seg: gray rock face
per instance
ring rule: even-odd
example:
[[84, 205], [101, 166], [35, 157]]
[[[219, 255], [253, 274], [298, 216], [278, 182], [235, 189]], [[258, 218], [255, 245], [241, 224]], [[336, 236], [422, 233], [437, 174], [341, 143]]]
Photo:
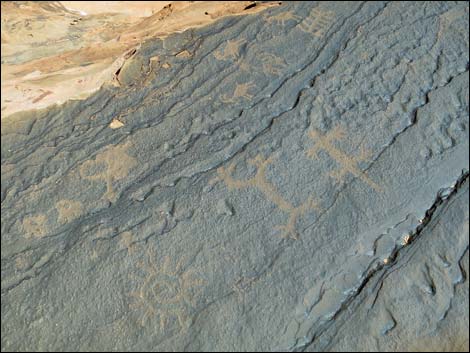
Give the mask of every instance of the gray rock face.
[[469, 141], [469, 10], [467, 2], [390, 3], [378, 2], [294, 2], [250, 16], [231, 17], [201, 28], [144, 43], [119, 72], [121, 87], [108, 85], [89, 98], [42, 111], [19, 113], [2, 122], [1, 171], [1, 344], [2, 350], [200, 350], [204, 351], [355, 350], [386, 350], [435, 348], [468, 350], [468, 200]]

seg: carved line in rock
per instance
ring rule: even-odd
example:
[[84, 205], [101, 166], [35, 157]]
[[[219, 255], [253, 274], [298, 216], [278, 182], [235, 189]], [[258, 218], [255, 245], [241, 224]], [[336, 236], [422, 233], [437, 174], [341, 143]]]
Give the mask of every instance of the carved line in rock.
[[328, 153], [328, 155], [340, 165], [340, 169], [337, 170], [330, 173], [330, 176], [339, 182], [343, 181], [345, 177], [348, 173], [353, 175], [361, 180], [377, 192], [382, 192], [383, 190], [380, 186], [367, 176], [358, 166], [360, 162], [368, 160], [370, 157], [370, 152], [362, 148], [360, 152], [359, 156], [350, 156], [345, 153], [335, 146], [333, 142], [344, 139], [346, 133], [343, 127], [337, 126], [330, 131], [323, 135], [321, 135], [317, 130], [310, 130], [309, 135], [315, 142], [314, 146], [307, 151], [307, 156], [311, 158], [318, 159], [318, 151], [322, 150]]
[[242, 46], [244, 43], [244, 39], [240, 39], [236, 40], [228, 40], [223, 50], [217, 51], [214, 52], [214, 56], [217, 60], [221, 61], [239, 58], [240, 54], [240, 50]]
[[41, 238], [45, 236], [47, 232], [47, 216], [44, 214], [38, 214], [34, 216], [29, 216], [24, 218], [22, 223], [23, 229], [26, 238]]
[[138, 321], [141, 326], [145, 327], [153, 317], [158, 317], [160, 328], [163, 332], [172, 325], [171, 327], [177, 327], [184, 331], [188, 329], [191, 323], [191, 315], [197, 305], [196, 300], [200, 293], [200, 287], [206, 284], [206, 281], [199, 278], [196, 271], [192, 269], [184, 269], [189, 264], [186, 257], [181, 257], [173, 267], [172, 262], [168, 256], [163, 256], [161, 265], [157, 264], [156, 260], [157, 256], [156, 252], [149, 249], [147, 252], [147, 261], [142, 261], [138, 263], [138, 267], [145, 273], [145, 280], [138, 290], [129, 294], [135, 300], [129, 307], [140, 311], [142, 315]]
[[272, 16], [265, 17], [265, 21], [270, 24], [279, 24], [284, 27], [289, 20], [298, 21], [302, 20], [302, 17], [294, 14], [293, 11], [285, 11], [287, 12], [282, 12]]
[[[287, 65], [286, 61], [282, 58], [271, 53], [267, 52], [262, 52], [258, 55], [256, 55], [257, 61], [257, 65], [261, 66], [263, 73], [267, 75], [279, 76], [283, 71]], [[252, 65], [246, 61], [242, 60], [238, 63], [239, 70], [248, 73], [252, 73]]]
[[297, 25], [300, 30], [304, 32], [309, 33], [316, 37], [320, 37], [324, 35], [326, 31], [329, 27], [335, 16], [335, 14], [333, 11], [325, 10], [315, 7], [311, 11], [307, 17], [303, 19], [302, 17], [295, 14], [292, 11], [282, 12], [272, 16], [265, 17], [265, 21], [270, 24], [275, 24], [285, 26], [288, 21], [296, 21], [299, 23]]
[[[285, 200], [267, 179], [266, 174], [266, 169], [273, 161], [273, 156], [266, 159], [259, 155], [247, 162], [257, 168], [254, 176], [244, 180], [236, 179], [232, 176], [235, 168], [235, 164], [231, 164], [228, 168], [221, 167], [217, 170], [218, 176], [211, 182], [223, 181], [229, 189], [241, 189], [251, 187], [259, 189], [265, 196], [269, 200], [284, 212], [288, 214], [288, 219], [287, 224], [275, 227], [281, 232], [281, 238], [298, 239], [298, 234], [296, 230], [297, 219], [310, 210], [319, 210], [318, 204], [312, 196], [307, 201], [296, 207], [292, 205], [289, 201]], [[370, 152], [361, 147], [360, 156], [351, 156], [345, 153], [334, 145], [333, 141], [344, 139], [346, 133], [342, 127], [338, 126], [324, 135], [315, 130], [310, 131], [309, 136], [315, 140], [315, 145], [306, 153], [309, 158], [318, 158], [318, 152], [323, 149], [334, 160], [340, 165], [340, 169], [330, 173], [330, 176], [339, 181], [342, 181], [348, 173], [353, 175], [361, 180], [377, 192], [383, 192], [382, 188], [365, 174], [358, 166], [359, 163], [370, 158]]]
[[56, 203], [56, 207], [58, 214], [58, 219], [57, 219], [60, 224], [64, 224], [72, 221], [78, 218], [82, 215], [83, 211], [83, 204], [79, 201], [63, 199]]
[[222, 167], [218, 169], [218, 176], [216, 180], [224, 181], [229, 189], [241, 189], [249, 187], [253, 187], [259, 189], [265, 196], [269, 200], [284, 212], [288, 214], [288, 220], [286, 224], [275, 227], [280, 233], [282, 238], [298, 239], [298, 234], [296, 228], [296, 223], [299, 217], [300, 217], [311, 209], [320, 210], [315, 200], [311, 197], [307, 201], [296, 207], [282, 197], [279, 193], [267, 179], [266, 174], [266, 169], [273, 161], [273, 156], [266, 159], [259, 155], [247, 162], [257, 168], [256, 174], [251, 178], [243, 180], [236, 179], [232, 177], [233, 172], [235, 165], [231, 165], [226, 169]]
[[328, 10], [324, 10], [317, 8], [313, 8], [308, 17], [305, 18], [298, 26], [299, 29], [304, 32], [309, 33], [316, 37], [322, 37], [330, 26], [335, 16], [334, 12]]
[[286, 65], [286, 62], [281, 58], [275, 55], [270, 53], [265, 52], [260, 55], [260, 60], [262, 67], [264, 73], [273, 75], [278, 76], [281, 74]]
[[116, 201], [117, 195], [114, 189], [113, 182], [121, 180], [127, 176], [131, 169], [137, 165], [137, 161], [128, 154], [128, 150], [132, 143], [128, 142], [127, 143], [107, 148], [105, 151], [98, 154], [94, 160], [85, 161], [79, 168], [80, 176], [91, 181], [105, 181], [107, 190], [104, 196], [111, 202]]
[[230, 96], [226, 94], [222, 95], [221, 100], [224, 103], [234, 103], [239, 99], [244, 99], [248, 100], [252, 98], [254, 96], [248, 92], [252, 89], [256, 87], [253, 82], [246, 82], [248, 83], [243, 83], [241, 84], [237, 83], [234, 90], [232, 96]]

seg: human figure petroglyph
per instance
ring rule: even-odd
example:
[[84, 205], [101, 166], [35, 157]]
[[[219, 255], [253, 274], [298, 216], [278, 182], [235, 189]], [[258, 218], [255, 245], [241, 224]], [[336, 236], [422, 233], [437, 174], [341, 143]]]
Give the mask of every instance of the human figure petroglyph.
[[130, 146], [130, 142], [127, 143], [110, 147], [96, 156], [94, 160], [88, 160], [81, 165], [79, 169], [81, 177], [93, 181], [97, 180], [106, 182], [106, 192], [104, 196], [113, 203], [117, 197], [113, 184], [116, 181], [124, 179], [133, 168], [137, 165], [137, 161], [132, 157], [128, 155], [128, 150]]
[[236, 40], [228, 40], [223, 50], [219, 50], [214, 52], [214, 57], [218, 60], [227, 60], [232, 59], [230, 60], [238, 59], [240, 55], [240, 50], [242, 46], [244, 43], [244, 39], [240, 39]]
[[242, 84], [237, 83], [234, 90], [233, 94], [231, 96], [226, 94], [222, 95], [221, 100], [224, 103], [235, 103], [237, 100], [242, 99], [250, 100], [253, 96], [249, 91], [254, 88], [256, 87], [253, 82], [250, 82], [246, 83], [240, 83]]
[[319, 210], [317, 202], [311, 196], [307, 201], [296, 207], [282, 197], [279, 193], [269, 181], [266, 176], [266, 168], [273, 162], [274, 156], [264, 159], [260, 154], [253, 159], [247, 162], [256, 168], [256, 172], [254, 176], [244, 180], [236, 179], [232, 177], [234, 171], [235, 165], [231, 165], [226, 169], [222, 167], [218, 169], [218, 180], [223, 180], [229, 189], [241, 189], [251, 187], [259, 189], [265, 196], [269, 200], [281, 210], [288, 214], [288, 220], [286, 224], [278, 226], [274, 229], [279, 230], [282, 238], [298, 239], [298, 234], [296, 228], [296, 222], [301, 216], [312, 209]]
[[314, 146], [307, 151], [307, 156], [314, 159], [318, 158], [318, 152], [322, 150], [326, 152], [333, 159], [339, 164], [341, 168], [332, 172], [330, 176], [339, 181], [344, 180], [345, 176], [349, 173], [360, 179], [376, 191], [381, 192], [382, 188], [367, 176], [358, 166], [360, 162], [368, 160], [370, 157], [370, 152], [361, 147], [359, 156], [352, 156], [348, 155], [335, 146], [334, 142], [345, 138], [346, 134], [345, 130], [341, 127], [338, 126], [322, 136], [317, 130], [310, 130], [309, 135], [315, 142]]

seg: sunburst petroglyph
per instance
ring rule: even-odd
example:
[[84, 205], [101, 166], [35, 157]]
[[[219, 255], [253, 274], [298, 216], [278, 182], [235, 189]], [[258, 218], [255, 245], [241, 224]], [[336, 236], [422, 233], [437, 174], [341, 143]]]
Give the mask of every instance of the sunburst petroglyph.
[[138, 263], [138, 266], [141, 270], [145, 278], [139, 289], [130, 294], [134, 301], [131, 305], [131, 308], [137, 311], [141, 316], [139, 320], [139, 325], [146, 326], [155, 319], [158, 319], [160, 330], [164, 331], [168, 328], [173, 327], [182, 330], [188, 329], [192, 321], [192, 316], [197, 305], [197, 299], [201, 297], [201, 287], [206, 284], [206, 281], [200, 278], [196, 270], [189, 268], [191, 264], [187, 257], [180, 258], [176, 263], [168, 256], [164, 256], [159, 259], [155, 251], [147, 250], [147, 260]]
[[362, 148], [360, 152], [359, 156], [352, 156], [348, 155], [334, 145], [334, 141], [342, 140], [346, 135], [345, 130], [341, 127], [338, 126], [322, 136], [317, 130], [310, 130], [309, 135], [315, 142], [314, 146], [307, 151], [307, 156], [311, 158], [318, 158], [318, 151], [323, 150], [340, 165], [340, 169], [334, 171], [329, 175], [340, 182], [343, 180], [346, 174], [351, 174], [358, 178], [368, 185], [377, 192], [381, 192], [382, 188], [365, 174], [359, 167], [358, 164], [369, 159], [370, 157], [370, 152]]
[[222, 167], [218, 169], [218, 175], [217, 180], [223, 180], [229, 189], [241, 189], [249, 187], [253, 187], [259, 189], [265, 196], [269, 200], [284, 212], [288, 214], [287, 224], [278, 226], [275, 229], [279, 231], [282, 238], [298, 239], [298, 233], [296, 229], [296, 223], [299, 217], [311, 210], [319, 210], [319, 207], [312, 196], [305, 202], [296, 207], [282, 197], [280, 194], [268, 180], [266, 176], [266, 169], [273, 161], [273, 156], [266, 159], [259, 155], [248, 162], [257, 169], [255, 175], [248, 179], [242, 180], [233, 178], [233, 173], [235, 165], [231, 165], [226, 169]]

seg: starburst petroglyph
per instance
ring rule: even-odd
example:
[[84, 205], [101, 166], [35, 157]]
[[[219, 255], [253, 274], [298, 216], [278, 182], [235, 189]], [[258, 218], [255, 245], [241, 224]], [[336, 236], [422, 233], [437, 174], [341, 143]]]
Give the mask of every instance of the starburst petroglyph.
[[234, 103], [239, 99], [245, 99], [249, 100], [254, 97], [253, 96], [253, 95], [249, 93], [250, 90], [256, 87], [252, 82], [247, 82], [249, 83], [236, 84], [236, 86], [232, 95], [230, 96], [226, 94], [222, 95], [221, 100], [224, 103]]
[[188, 269], [189, 263], [187, 258], [181, 258], [175, 265], [168, 256], [161, 257], [161, 265], [157, 260], [157, 256], [155, 251], [147, 250], [147, 260], [139, 263], [138, 265], [145, 274], [145, 280], [139, 289], [130, 296], [134, 298], [134, 302], [131, 307], [139, 311], [142, 315], [139, 322], [142, 326], [146, 326], [149, 321], [156, 317], [159, 321], [160, 329], [163, 331], [173, 325], [177, 325], [178, 328], [184, 330], [190, 327], [191, 321], [191, 316], [197, 304], [196, 299], [200, 297], [201, 291], [200, 287], [206, 284], [206, 281], [199, 278], [196, 271], [192, 269]]
[[296, 222], [301, 216], [311, 209], [318, 210], [318, 206], [314, 199], [310, 198], [304, 203], [296, 207], [282, 197], [279, 193], [267, 179], [266, 174], [266, 169], [273, 161], [273, 156], [266, 159], [259, 155], [248, 162], [256, 168], [256, 172], [254, 176], [248, 179], [242, 180], [236, 179], [232, 177], [235, 166], [231, 165], [226, 169], [222, 167], [218, 169], [218, 175], [217, 179], [224, 181], [229, 189], [241, 189], [249, 187], [253, 187], [259, 189], [265, 196], [269, 200], [277, 206], [281, 210], [288, 214], [288, 222], [284, 225], [275, 227], [281, 234], [281, 238], [287, 238], [298, 239], [298, 234], [296, 230]]
[[113, 185], [113, 183], [126, 177], [131, 169], [137, 165], [137, 161], [132, 157], [128, 155], [128, 150], [130, 146], [129, 142], [124, 144], [110, 147], [96, 156], [95, 160], [88, 160], [81, 165], [79, 169], [81, 177], [90, 180], [102, 180], [106, 182], [107, 191], [106, 191], [105, 196], [109, 201], [114, 202], [117, 197]]
[[303, 18], [297, 15], [295, 15], [292, 11], [289, 11], [285, 12], [281, 12], [275, 15], [271, 16], [265, 17], [266, 22], [270, 24], [280, 24], [281, 26], [285, 26], [288, 21], [298, 21], [302, 19]]
[[339, 181], [344, 179], [345, 175], [349, 173], [360, 179], [376, 191], [381, 192], [382, 188], [372, 180], [358, 167], [358, 163], [367, 160], [370, 156], [369, 152], [362, 148], [360, 152], [359, 156], [350, 156], [346, 154], [334, 145], [334, 141], [340, 140], [344, 138], [346, 134], [342, 127], [335, 127], [334, 129], [322, 136], [318, 131], [314, 130], [310, 131], [309, 135], [314, 140], [315, 144], [311, 149], [307, 151], [307, 155], [311, 158], [318, 158], [318, 153], [321, 149], [324, 151], [341, 166], [341, 168], [331, 173], [332, 177]]
[[330, 26], [335, 16], [334, 12], [328, 10], [324, 10], [317, 8], [313, 8], [308, 17], [305, 18], [298, 26], [299, 29], [305, 32], [310, 33], [314, 36], [318, 37], [322, 37]]
[[223, 50], [221, 50], [214, 52], [214, 57], [218, 60], [224, 60], [235, 59], [239, 58], [240, 54], [240, 50], [245, 40], [241, 39], [237, 39], [239, 40], [228, 40]]

